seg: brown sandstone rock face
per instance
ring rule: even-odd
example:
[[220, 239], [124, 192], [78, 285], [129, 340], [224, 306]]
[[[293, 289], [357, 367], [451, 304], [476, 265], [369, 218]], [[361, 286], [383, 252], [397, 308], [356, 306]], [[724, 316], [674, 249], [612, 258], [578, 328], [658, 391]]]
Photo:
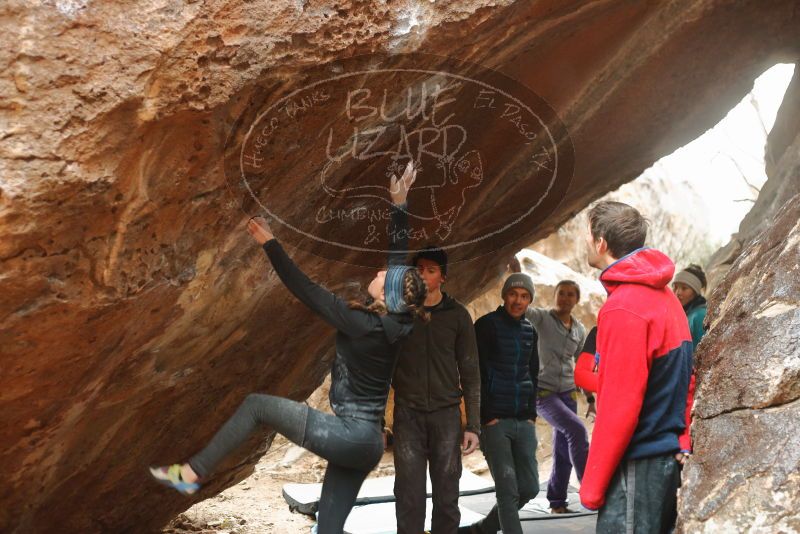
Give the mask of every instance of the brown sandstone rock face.
[[[0, 379], [0, 532], [141, 532], [157, 529], [191, 502], [152, 485], [145, 472], [148, 464], [186, 459], [208, 438], [248, 392], [261, 391], [304, 399], [320, 382], [332, 359], [332, 332], [286, 293], [242, 228], [247, 195], [224, 175], [225, 142], [246, 110], [294, 89], [307, 68], [356, 54], [416, 51], [459, 58], [495, 69], [517, 80], [548, 102], [567, 127], [575, 154], [574, 174], [567, 197], [547, 220], [520, 230], [517, 242], [500, 243], [494, 255], [453, 266], [450, 288], [456, 297], [467, 301], [501, 273], [507, 258], [520, 247], [548, 234], [593, 199], [638, 175], [643, 169], [714, 124], [746, 93], [755, 77], [774, 63], [799, 56], [797, 3], [793, 0], [635, 2], [620, 1], [463, 2], [221, 2], [49, 0], [38, 2], [9, 1], [0, 12], [4, 46], [0, 49], [2, 130], [0, 142], [0, 346], [3, 352]], [[476, 231], [469, 221], [484, 221], [488, 227], [527, 204], [522, 183], [496, 171], [484, 194], [465, 205], [453, 235], [464, 239]], [[292, 254], [308, 274], [337, 290], [344, 280], [365, 284], [374, 271], [358, 267], [359, 253], [344, 254], [339, 264], [310, 254], [307, 247]], [[295, 217], [310, 208], [300, 167], [275, 165], [275, 173], [286, 178], [276, 198]], [[256, 437], [204, 489], [202, 498], [245, 476], [264, 449]], [[499, 122], [484, 125], [484, 138], [502, 147]], [[341, 120], [322, 114], [320, 122]]]
[[800, 196], [795, 196], [776, 214], [770, 227], [745, 248], [721, 285], [714, 293], [709, 311], [710, 330], [699, 346], [696, 362], [698, 383], [692, 431], [695, 454], [684, 471], [684, 487], [680, 493], [680, 521], [683, 532], [794, 532], [800, 529], [797, 507], [800, 503], [800, 344]]

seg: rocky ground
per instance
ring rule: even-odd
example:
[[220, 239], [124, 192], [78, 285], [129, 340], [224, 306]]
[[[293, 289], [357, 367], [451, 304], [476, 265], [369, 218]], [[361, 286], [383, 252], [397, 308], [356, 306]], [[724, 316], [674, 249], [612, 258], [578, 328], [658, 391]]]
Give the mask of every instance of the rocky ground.
[[[291, 512], [281, 493], [282, 485], [292, 482], [321, 482], [325, 471], [326, 461], [293, 445], [279, 435], [269, 451], [256, 466], [253, 474], [247, 479], [210, 499], [198, 503], [177, 517], [163, 530], [163, 534], [201, 533], [206, 534], [254, 534], [300, 532], [309, 532], [314, 523], [313, 519], [302, 514]], [[551, 462], [552, 431], [550, 426], [540, 418], [537, 422], [537, 435], [539, 442], [537, 453], [541, 481], [549, 476]], [[464, 468], [484, 477], [491, 478], [482, 452], [477, 451], [464, 459]], [[388, 449], [384, 455], [378, 467], [371, 473], [371, 477], [389, 476], [394, 474], [392, 449]], [[586, 403], [580, 398], [579, 413], [582, 417], [586, 412]], [[591, 433], [594, 420], [584, 420]], [[572, 484], [577, 486], [577, 481], [573, 474]]]

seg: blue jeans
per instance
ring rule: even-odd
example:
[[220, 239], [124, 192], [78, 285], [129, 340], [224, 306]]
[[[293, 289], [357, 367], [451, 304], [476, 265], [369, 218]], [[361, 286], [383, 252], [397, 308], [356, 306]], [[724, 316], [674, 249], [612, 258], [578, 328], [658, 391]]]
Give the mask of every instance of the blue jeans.
[[576, 390], [558, 393], [540, 390], [537, 397], [537, 414], [543, 417], [553, 428], [553, 464], [548, 486], [547, 495], [551, 508], [565, 507], [567, 503], [567, 494], [571, 472], [574, 466], [579, 481], [582, 480], [588, 455], [589, 446], [587, 432], [577, 413]]
[[537, 495], [539, 490], [538, 471], [536, 456], [537, 443], [534, 423], [527, 420], [501, 419], [495, 424], [481, 426], [481, 448], [484, 454], [495, 484], [497, 503], [486, 517], [475, 525], [480, 532], [494, 534], [501, 529], [505, 534], [522, 534], [518, 510]]

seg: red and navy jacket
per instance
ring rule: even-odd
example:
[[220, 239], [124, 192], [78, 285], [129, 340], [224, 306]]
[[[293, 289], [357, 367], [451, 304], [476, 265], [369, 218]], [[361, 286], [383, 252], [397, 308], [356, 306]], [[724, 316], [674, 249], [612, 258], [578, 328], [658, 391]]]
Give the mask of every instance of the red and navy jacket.
[[664, 253], [643, 247], [620, 259], [604, 270], [599, 278], [610, 295], [598, 315], [597, 351], [599, 360], [597, 415], [586, 468], [580, 490], [581, 503], [589, 509], [599, 509], [604, 503], [606, 491], [613, 474], [622, 460], [638, 459], [679, 452], [683, 448], [679, 438], [686, 430], [687, 401], [692, 374], [692, 340], [685, 314], [680, 303], [668, 286], [676, 269], [673, 263]]

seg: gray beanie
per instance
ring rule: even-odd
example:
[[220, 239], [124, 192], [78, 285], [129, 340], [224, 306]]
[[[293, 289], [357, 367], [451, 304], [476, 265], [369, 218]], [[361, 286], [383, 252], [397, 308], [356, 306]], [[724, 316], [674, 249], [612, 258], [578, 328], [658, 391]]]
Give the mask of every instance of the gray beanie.
[[702, 295], [702, 281], [696, 276], [688, 270], [681, 270], [675, 277], [673, 281], [682, 283], [688, 286], [694, 291], [696, 295]]
[[521, 273], [513, 273], [505, 280], [500, 297], [504, 299], [505, 295], [509, 289], [519, 287], [523, 288], [529, 292], [533, 301], [535, 293], [532, 279], [527, 274]]

